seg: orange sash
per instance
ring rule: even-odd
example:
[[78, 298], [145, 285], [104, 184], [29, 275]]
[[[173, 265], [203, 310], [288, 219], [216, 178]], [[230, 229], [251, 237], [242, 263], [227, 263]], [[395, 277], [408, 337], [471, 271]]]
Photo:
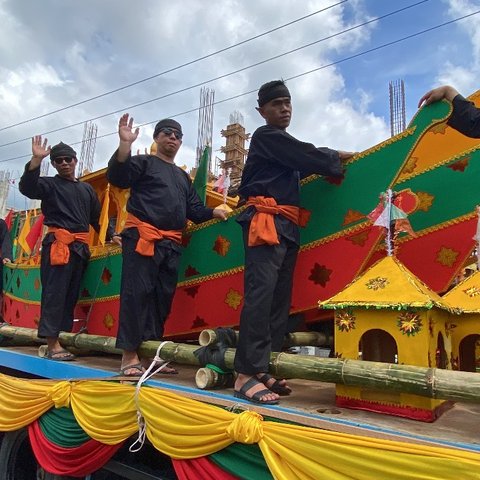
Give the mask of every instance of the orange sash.
[[256, 246], [265, 244], [272, 245], [277, 245], [281, 242], [279, 242], [274, 220], [274, 215], [279, 214], [283, 216], [297, 225], [303, 227], [307, 224], [309, 217], [309, 212], [302, 208], [294, 206], [284, 205], [278, 205], [274, 198], [260, 196], [249, 197], [246, 205], [255, 207], [257, 211], [252, 219], [249, 230], [248, 246]]
[[129, 213], [126, 221], [125, 228], [136, 227], [138, 230], [140, 237], [138, 240], [135, 251], [141, 255], [146, 256], [154, 256], [154, 243], [156, 240], [169, 239], [180, 245], [182, 241], [182, 230], [171, 230], [167, 231], [158, 229], [150, 224], [142, 221], [137, 218], [133, 214]]
[[50, 261], [51, 265], [64, 265], [68, 264], [70, 256], [70, 251], [68, 246], [75, 241], [77, 241], [88, 244], [89, 232], [72, 233], [65, 229], [57, 227], [49, 227], [47, 233], [54, 233], [55, 239], [51, 246], [50, 255]]

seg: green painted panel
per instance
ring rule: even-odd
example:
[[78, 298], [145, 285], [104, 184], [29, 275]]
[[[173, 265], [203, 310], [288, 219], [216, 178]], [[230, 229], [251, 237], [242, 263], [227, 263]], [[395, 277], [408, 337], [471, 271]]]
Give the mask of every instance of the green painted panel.
[[480, 149], [466, 155], [470, 158], [464, 171], [452, 166], [459, 163], [458, 158], [434, 169], [398, 184], [397, 189], [409, 188], [415, 193], [423, 192], [433, 197], [431, 206], [427, 211], [418, 210], [409, 217], [413, 229], [418, 231], [473, 212], [480, 201], [480, 190], [478, 186], [478, 180], [480, 176]]

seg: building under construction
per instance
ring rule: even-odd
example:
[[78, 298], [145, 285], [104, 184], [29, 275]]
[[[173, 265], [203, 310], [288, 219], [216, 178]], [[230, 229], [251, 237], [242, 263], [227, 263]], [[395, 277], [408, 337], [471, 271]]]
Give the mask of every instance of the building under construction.
[[246, 141], [250, 139], [250, 134], [246, 132], [244, 125], [243, 127], [244, 119], [240, 112], [236, 111], [230, 115], [230, 123], [226, 129], [221, 130], [221, 135], [226, 138], [225, 145], [221, 147], [221, 152], [225, 154], [225, 159], [219, 162], [221, 168], [230, 178], [229, 196], [235, 196], [239, 186], [246, 157], [248, 151], [246, 148]]

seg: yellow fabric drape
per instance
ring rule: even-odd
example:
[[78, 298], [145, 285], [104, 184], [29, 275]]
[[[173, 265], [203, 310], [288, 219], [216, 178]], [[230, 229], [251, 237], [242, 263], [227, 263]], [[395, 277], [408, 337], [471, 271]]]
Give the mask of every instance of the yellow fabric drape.
[[[146, 424], [148, 437], [156, 449], [173, 458], [184, 459], [209, 455], [235, 442], [258, 443], [272, 475], [278, 480], [327, 478], [331, 480], [397, 480], [480, 479], [480, 454], [451, 448], [427, 446], [326, 431], [308, 427], [265, 421], [255, 412], [247, 411], [237, 414], [160, 389], [145, 386], [140, 389], [138, 404]], [[100, 381], [75, 381], [21, 380], [0, 374], [0, 431], [12, 431], [28, 425], [50, 408], [70, 405], [78, 422], [90, 437], [107, 444], [116, 444], [128, 438], [137, 431], [137, 422], [134, 386]]]
[[108, 217], [109, 212], [110, 194], [110, 185], [108, 182], [104, 197], [102, 207], [99, 220], [100, 227], [99, 236], [99, 241], [101, 245], [105, 245], [106, 236], [108, 228], [109, 220], [109, 215]]
[[30, 212], [31, 211], [27, 210], [25, 220], [19, 235], [18, 238], [18, 243], [22, 248], [27, 255], [31, 255], [31, 249], [26, 239], [31, 228], [30, 221]]

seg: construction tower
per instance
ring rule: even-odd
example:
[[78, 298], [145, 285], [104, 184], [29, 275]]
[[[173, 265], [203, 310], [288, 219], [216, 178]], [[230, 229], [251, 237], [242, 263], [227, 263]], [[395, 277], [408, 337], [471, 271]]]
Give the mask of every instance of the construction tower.
[[10, 176], [11, 176], [9, 171], [0, 171], [0, 217], [3, 218], [5, 217], [7, 208], [7, 199], [9, 191], [10, 185]]
[[389, 82], [390, 117], [391, 135], [392, 137], [404, 131], [406, 127], [405, 108], [405, 89], [403, 80]]
[[84, 130], [81, 149], [80, 156], [78, 163], [77, 174], [79, 177], [92, 172], [94, 162], [94, 158], [96, 145], [98, 128], [97, 125], [92, 122], [85, 122], [84, 126]]
[[[206, 146], [212, 147], [214, 104], [214, 99], [215, 93], [213, 89], [202, 87], [200, 93], [200, 103], [198, 125], [198, 129], [197, 144], [195, 169], [198, 168], [201, 157]], [[211, 172], [211, 155], [212, 149], [209, 150], [208, 172]]]
[[225, 172], [229, 174], [230, 180], [230, 186], [229, 195], [235, 195], [239, 186], [247, 152], [246, 147], [246, 141], [250, 139], [250, 134], [247, 134], [243, 125], [244, 121], [242, 114], [235, 110], [230, 116], [230, 123], [227, 128], [221, 131], [221, 135], [226, 138], [225, 146], [221, 146], [221, 152], [225, 154], [225, 160], [220, 162], [220, 168]]

